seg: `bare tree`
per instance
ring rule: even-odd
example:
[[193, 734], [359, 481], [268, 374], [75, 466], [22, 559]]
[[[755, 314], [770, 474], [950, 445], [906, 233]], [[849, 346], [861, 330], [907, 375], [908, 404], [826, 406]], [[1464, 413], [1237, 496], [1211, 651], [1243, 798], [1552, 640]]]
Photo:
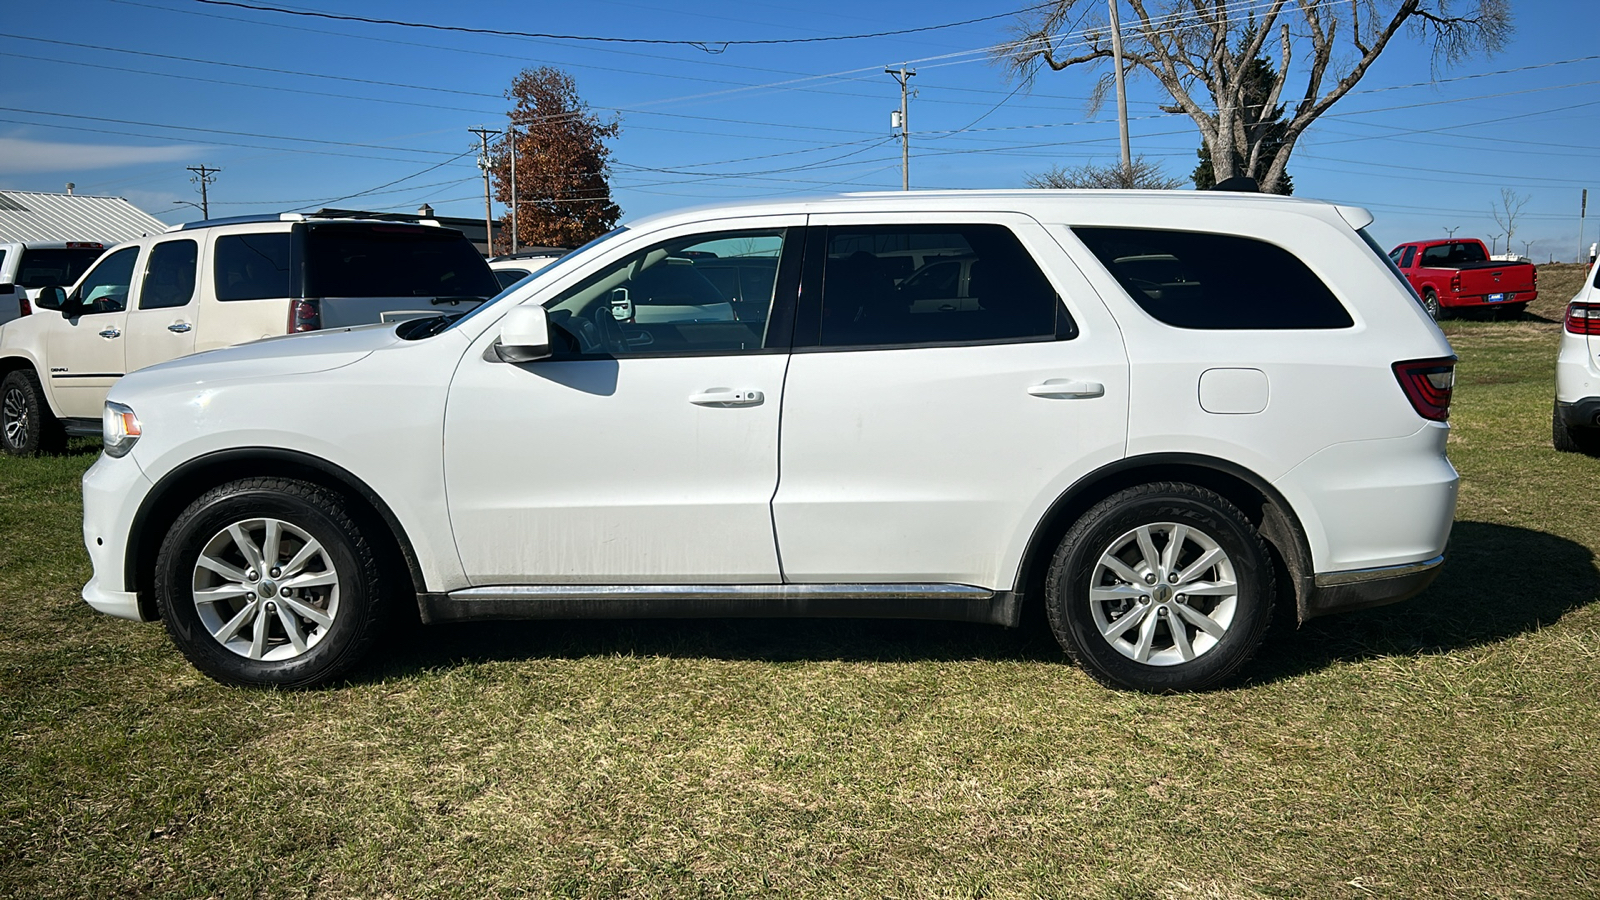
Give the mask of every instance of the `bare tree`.
[[1025, 181], [1030, 187], [1053, 189], [1133, 189], [1174, 190], [1183, 186], [1185, 179], [1166, 176], [1159, 164], [1149, 161], [1143, 155], [1133, 158], [1130, 170], [1124, 170], [1120, 163], [1103, 165], [1087, 164], [1069, 169], [1054, 166], [1047, 171], [1026, 176]]
[[1498, 226], [1505, 230], [1505, 236], [1507, 240], [1507, 255], [1511, 253], [1515, 229], [1517, 221], [1530, 198], [1522, 196], [1510, 189], [1502, 188], [1500, 194], [1499, 205], [1491, 205], [1491, 213]]
[[[1296, 142], [1316, 119], [1353, 89], [1403, 26], [1428, 44], [1436, 69], [1480, 52], [1499, 51], [1512, 32], [1508, 0], [1466, 0], [1471, 14], [1453, 13], [1460, 0], [1266, 0], [1248, 5], [1248, 15], [1235, 15], [1230, 0], [1124, 0], [1135, 14], [1124, 22], [1124, 70], [1147, 73], [1158, 80], [1174, 101], [1162, 109], [1190, 116], [1209, 151], [1216, 181], [1260, 171], [1262, 191], [1277, 192]], [[1054, 5], [1023, 17], [1016, 39], [995, 54], [1015, 78], [1032, 79], [1045, 67], [1057, 71], [1080, 65], [1097, 65], [1112, 58], [1110, 28], [1097, 18], [1085, 31], [1068, 33], [1076, 9], [1086, 6], [1091, 17], [1100, 0], [1056, 0]], [[1275, 76], [1265, 99], [1251, 99], [1251, 70], [1274, 35], [1280, 46]], [[1282, 97], [1293, 103], [1293, 115], [1284, 123], [1260, 114], [1275, 109]], [[1310, 58], [1292, 69], [1295, 47], [1308, 44]], [[1293, 71], [1306, 80], [1298, 93], [1287, 85]], [[1103, 97], [1110, 79], [1106, 72], [1093, 96]]]

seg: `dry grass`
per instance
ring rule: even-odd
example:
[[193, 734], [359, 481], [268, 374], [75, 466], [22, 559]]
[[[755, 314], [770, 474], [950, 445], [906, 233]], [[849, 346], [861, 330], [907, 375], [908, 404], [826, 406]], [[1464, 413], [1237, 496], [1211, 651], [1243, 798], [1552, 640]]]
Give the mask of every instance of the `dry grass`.
[[1600, 885], [1600, 621], [1594, 553], [1600, 542], [1595, 460], [1553, 453], [1547, 437], [1558, 290], [1545, 274], [1546, 299], [1524, 321], [1449, 323], [1462, 362], [1452, 452], [1464, 480], [1449, 571], [1428, 593], [1409, 603], [1276, 631], [1245, 684], [1204, 696], [1148, 697], [1107, 692], [1065, 664], [1042, 630], [886, 622], [695, 622], [557, 623], [428, 629], [338, 690], [283, 695], [220, 688], [191, 671], [157, 628], [94, 615], [75, 596], [88, 570], [78, 539], [76, 478], [91, 456], [0, 463], [0, 723], [0, 895], [20, 897], [650, 897], [791, 896], [1168, 898], [1583, 897]]

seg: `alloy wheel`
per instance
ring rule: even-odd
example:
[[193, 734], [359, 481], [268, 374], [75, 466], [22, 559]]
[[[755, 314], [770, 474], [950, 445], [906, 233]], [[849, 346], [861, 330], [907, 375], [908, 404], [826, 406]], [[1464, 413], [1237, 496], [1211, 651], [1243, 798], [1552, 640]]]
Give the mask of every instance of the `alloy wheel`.
[[1093, 572], [1089, 592], [1090, 612], [1102, 638], [1122, 655], [1137, 662], [1154, 666], [1170, 666], [1190, 662], [1213, 650], [1232, 626], [1237, 609], [1239, 589], [1233, 561], [1214, 538], [1191, 526], [1178, 523], [1162, 522], [1139, 526], [1116, 538], [1100, 555]]
[[236, 654], [253, 660], [282, 661], [304, 655], [328, 634], [339, 608], [339, 577], [325, 548], [307, 532], [291, 523], [273, 518], [239, 520], [218, 531], [203, 547], [194, 566], [192, 580], [193, 600], [202, 624], [219, 644]]

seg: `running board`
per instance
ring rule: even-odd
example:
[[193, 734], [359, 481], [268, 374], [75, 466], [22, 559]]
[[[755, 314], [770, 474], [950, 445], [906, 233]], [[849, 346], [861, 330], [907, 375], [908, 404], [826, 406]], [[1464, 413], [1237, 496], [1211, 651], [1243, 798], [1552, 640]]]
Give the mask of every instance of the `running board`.
[[444, 594], [420, 594], [419, 605], [423, 622], [537, 619], [781, 617], [886, 618], [946, 620], [1015, 626], [1020, 621], [1020, 597], [1012, 592], [996, 592], [974, 586], [951, 584], [794, 584], [714, 585], [531, 585], [475, 587]]

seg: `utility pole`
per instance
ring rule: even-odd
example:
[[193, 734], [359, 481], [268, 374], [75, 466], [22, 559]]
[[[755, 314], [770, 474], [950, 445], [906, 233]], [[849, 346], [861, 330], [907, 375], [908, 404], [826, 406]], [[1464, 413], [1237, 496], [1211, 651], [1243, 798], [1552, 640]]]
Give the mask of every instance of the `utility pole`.
[[1580, 230], [1579, 249], [1577, 261], [1581, 263], [1586, 261], [1585, 235], [1587, 196], [1587, 189], [1583, 189], [1580, 207]]
[[1123, 67], [1123, 53], [1118, 5], [1118, 0], [1108, 0], [1111, 21], [1115, 85], [1116, 91], [1124, 186], [1131, 189], [1134, 185]]
[[201, 207], [203, 219], [209, 219], [208, 198], [208, 185], [214, 183], [216, 175], [222, 171], [220, 168], [211, 168], [203, 165], [185, 168], [195, 174], [191, 179], [191, 183], [199, 183], [202, 198]]
[[511, 233], [510, 253], [516, 253], [519, 245], [518, 216], [519, 197], [517, 190], [517, 148], [516, 141], [517, 137], [515, 121], [513, 117], [509, 122], [507, 132], [509, 145], [510, 163]]
[[501, 131], [484, 128], [480, 127], [467, 130], [479, 137], [481, 148], [478, 165], [483, 174], [485, 193], [486, 256], [494, 256], [492, 222], [492, 209], [490, 183], [490, 166], [488, 142], [490, 136], [499, 135]]
[[897, 116], [891, 115], [891, 126], [899, 128], [902, 141], [902, 189], [909, 191], [909, 134], [908, 111], [908, 80], [916, 74], [915, 70], [908, 70], [903, 64], [898, 70], [886, 68], [885, 72], [895, 78], [901, 89], [901, 106]]
[[1447, 237], [1453, 240], [1454, 233], [1459, 230], [1460, 226], [1456, 226], [1454, 227], [1448, 227], [1444, 229], [1447, 231]]

